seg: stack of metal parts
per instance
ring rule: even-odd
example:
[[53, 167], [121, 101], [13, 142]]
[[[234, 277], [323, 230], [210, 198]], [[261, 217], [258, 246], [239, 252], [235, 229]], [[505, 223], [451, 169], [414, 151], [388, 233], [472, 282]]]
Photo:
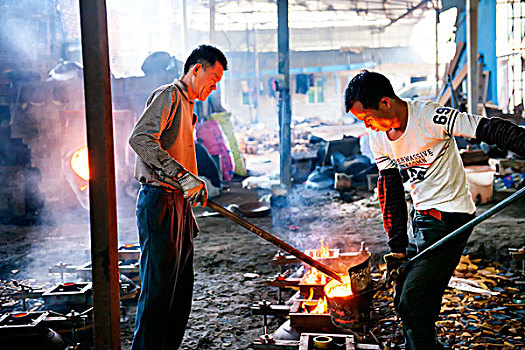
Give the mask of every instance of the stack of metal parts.
[[[91, 343], [93, 321], [92, 317], [93, 303], [93, 289], [91, 279], [91, 262], [78, 266], [59, 263], [49, 268], [49, 274], [59, 274], [62, 282], [46, 288], [34, 286], [14, 280], [4, 286], [7, 292], [4, 296], [12, 302], [2, 304], [9, 312], [0, 314], [0, 345], [1, 350], [22, 349], [83, 349], [82, 344]], [[120, 289], [120, 298], [123, 303], [135, 299], [140, 292], [139, 262], [140, 256], [140, 247], [132, 243], [119, 247]], [[125, 304], [121, 304], [121, 321], [126, 320], [127, 314]], [[74, 282], [67, 282], [68, 279], [78, 281]]]

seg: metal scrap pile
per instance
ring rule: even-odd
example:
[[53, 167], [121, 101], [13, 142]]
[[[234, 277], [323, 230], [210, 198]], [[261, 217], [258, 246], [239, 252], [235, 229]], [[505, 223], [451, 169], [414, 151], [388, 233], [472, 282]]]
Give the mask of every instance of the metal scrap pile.
[[[512, 273], [497, 263], [490, 262], [479, 259], [471, 259], [467, 256], [463, 256], [456, 270], [443, 299], [440, 319], [437, 323], [438, 332], [440, 340], [454, 349], [525, 349], [525, 294], [519, 284], [520, 276]], [[384, 318], [378, 321], [377, 325], [372, 331], [376, 337], [384, 343], [399, 343], [402, 339], [402, 333], [398, 319], [394, 314], [392, 298], [392, 289], [385, 291], [380, 291], [375, 296], [375, 305], [380, 307], [381, 313]], [[385, 312], [384, 307], [387, 302], [390, 309]]]
[[0, 280], [0, 315], [11, 312], [20, 311], [34, 311], [41, 310], [44, 303], [42, 298], [37, 298], [37, 296], [42, 294], [44, 290], [51, 287], [52, 283], [37, 284], [35, 279], [25, 279], [20, 281], [14, 280], [6, 281], [8, 280]]
[[[270, 128], [258, 129], [239, 128], [236, 132], [236, 136], [238, 140], [241, 149], [244, 154], [263, 154], [270, 151], [279, 151], [279, 130]], [[310, 128], [315, 126], [324, 125], [318, 118], [313, 117], [299, 121], [294, 121], [293, 127], [291, 128], [292, 150], [292, 154], [298, 153], [300, 152], [317, 151], [319, 145], [311, 145], [310, 138], [311, 133]]]

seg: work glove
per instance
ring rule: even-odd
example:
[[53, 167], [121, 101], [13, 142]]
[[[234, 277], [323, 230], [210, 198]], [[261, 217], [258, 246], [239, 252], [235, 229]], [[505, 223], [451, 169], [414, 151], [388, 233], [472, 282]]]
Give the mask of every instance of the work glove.
[[207, 201], [208, 195], [206, 185], [204, 181], [190, 172], [186, 172], [186, 173], [176, 180], [182, 188], [183, 194], [185, 198], [189, 200], [194, 208], [200, 204], [204, 207], [207, 205]]
[[395, 282], [403, 272], [401, 266], [408, 262], [408, 259], [405, 254], [401, 253], [391, 253], [384, 255], [383, 259], [386, 263], [387, 270], [386, 271], [386, 279], [390, 282]]

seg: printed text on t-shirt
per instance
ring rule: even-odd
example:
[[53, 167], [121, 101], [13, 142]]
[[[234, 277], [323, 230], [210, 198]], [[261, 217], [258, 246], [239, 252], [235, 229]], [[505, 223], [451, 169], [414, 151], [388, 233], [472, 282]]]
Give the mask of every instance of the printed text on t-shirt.
[[443, 107], [436, 110], [436, 113], [433, 118], [434, 123], [437, 124], [445, 125], [446, 124], [448, 120], [448, 116], [452, 110], [451, 108]]
[[429, 156], [433, 156], [433, 153], [431, 149], [426, 150], [418, 153], [405, 156], [395, 159], [395, 162], [401, 166], [402, 168], [406, 168], [422, 164], [426, 164], [428, 163], [426, 157]]

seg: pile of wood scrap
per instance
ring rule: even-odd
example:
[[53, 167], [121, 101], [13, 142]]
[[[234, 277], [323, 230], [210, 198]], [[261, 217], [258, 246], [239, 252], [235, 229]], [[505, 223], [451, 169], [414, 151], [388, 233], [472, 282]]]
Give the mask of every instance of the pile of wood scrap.
[[[497, 263], [462, 256], [461, 261], [456, 270], [443, 299], [440, 319], [437, 323], [438, 334], [441, 341], [454, 349], [525, 349], [525, 344], [525, 294], [519, 287], [518, 281], [520, 277], [516, 274], [512, 273]], [[385, 344], [389, 342], [396, 343], [402, 342], [401, 324], [393, 310], [392, 290], [385, 290], [377, 293], [374, 297], [375, 305], [382, 317], [372, 331], [377, 338]], [[385, 267], [380, 266], [380, 270]]]
[[[456, 278], [453, 278], [449, 287], [456, 287], [448, 290], [444, 297], [441, 313], [443, 320], [438, 322], [438, 327], [443, 338], [455, 345], [455, 349], [516, 349], [525, 347], [524, 333], [525, 334], [524, 320], [525, 296], [516, 285], [518, 277], [507, 271], [497, 263], [487, 263], [479, 259], [471, 259], [467, 256], [463, 256], [454, 274]], [[469, 284], [455, 284], [459, 280], [468, 281], [478, 286], [469, 290]]]

